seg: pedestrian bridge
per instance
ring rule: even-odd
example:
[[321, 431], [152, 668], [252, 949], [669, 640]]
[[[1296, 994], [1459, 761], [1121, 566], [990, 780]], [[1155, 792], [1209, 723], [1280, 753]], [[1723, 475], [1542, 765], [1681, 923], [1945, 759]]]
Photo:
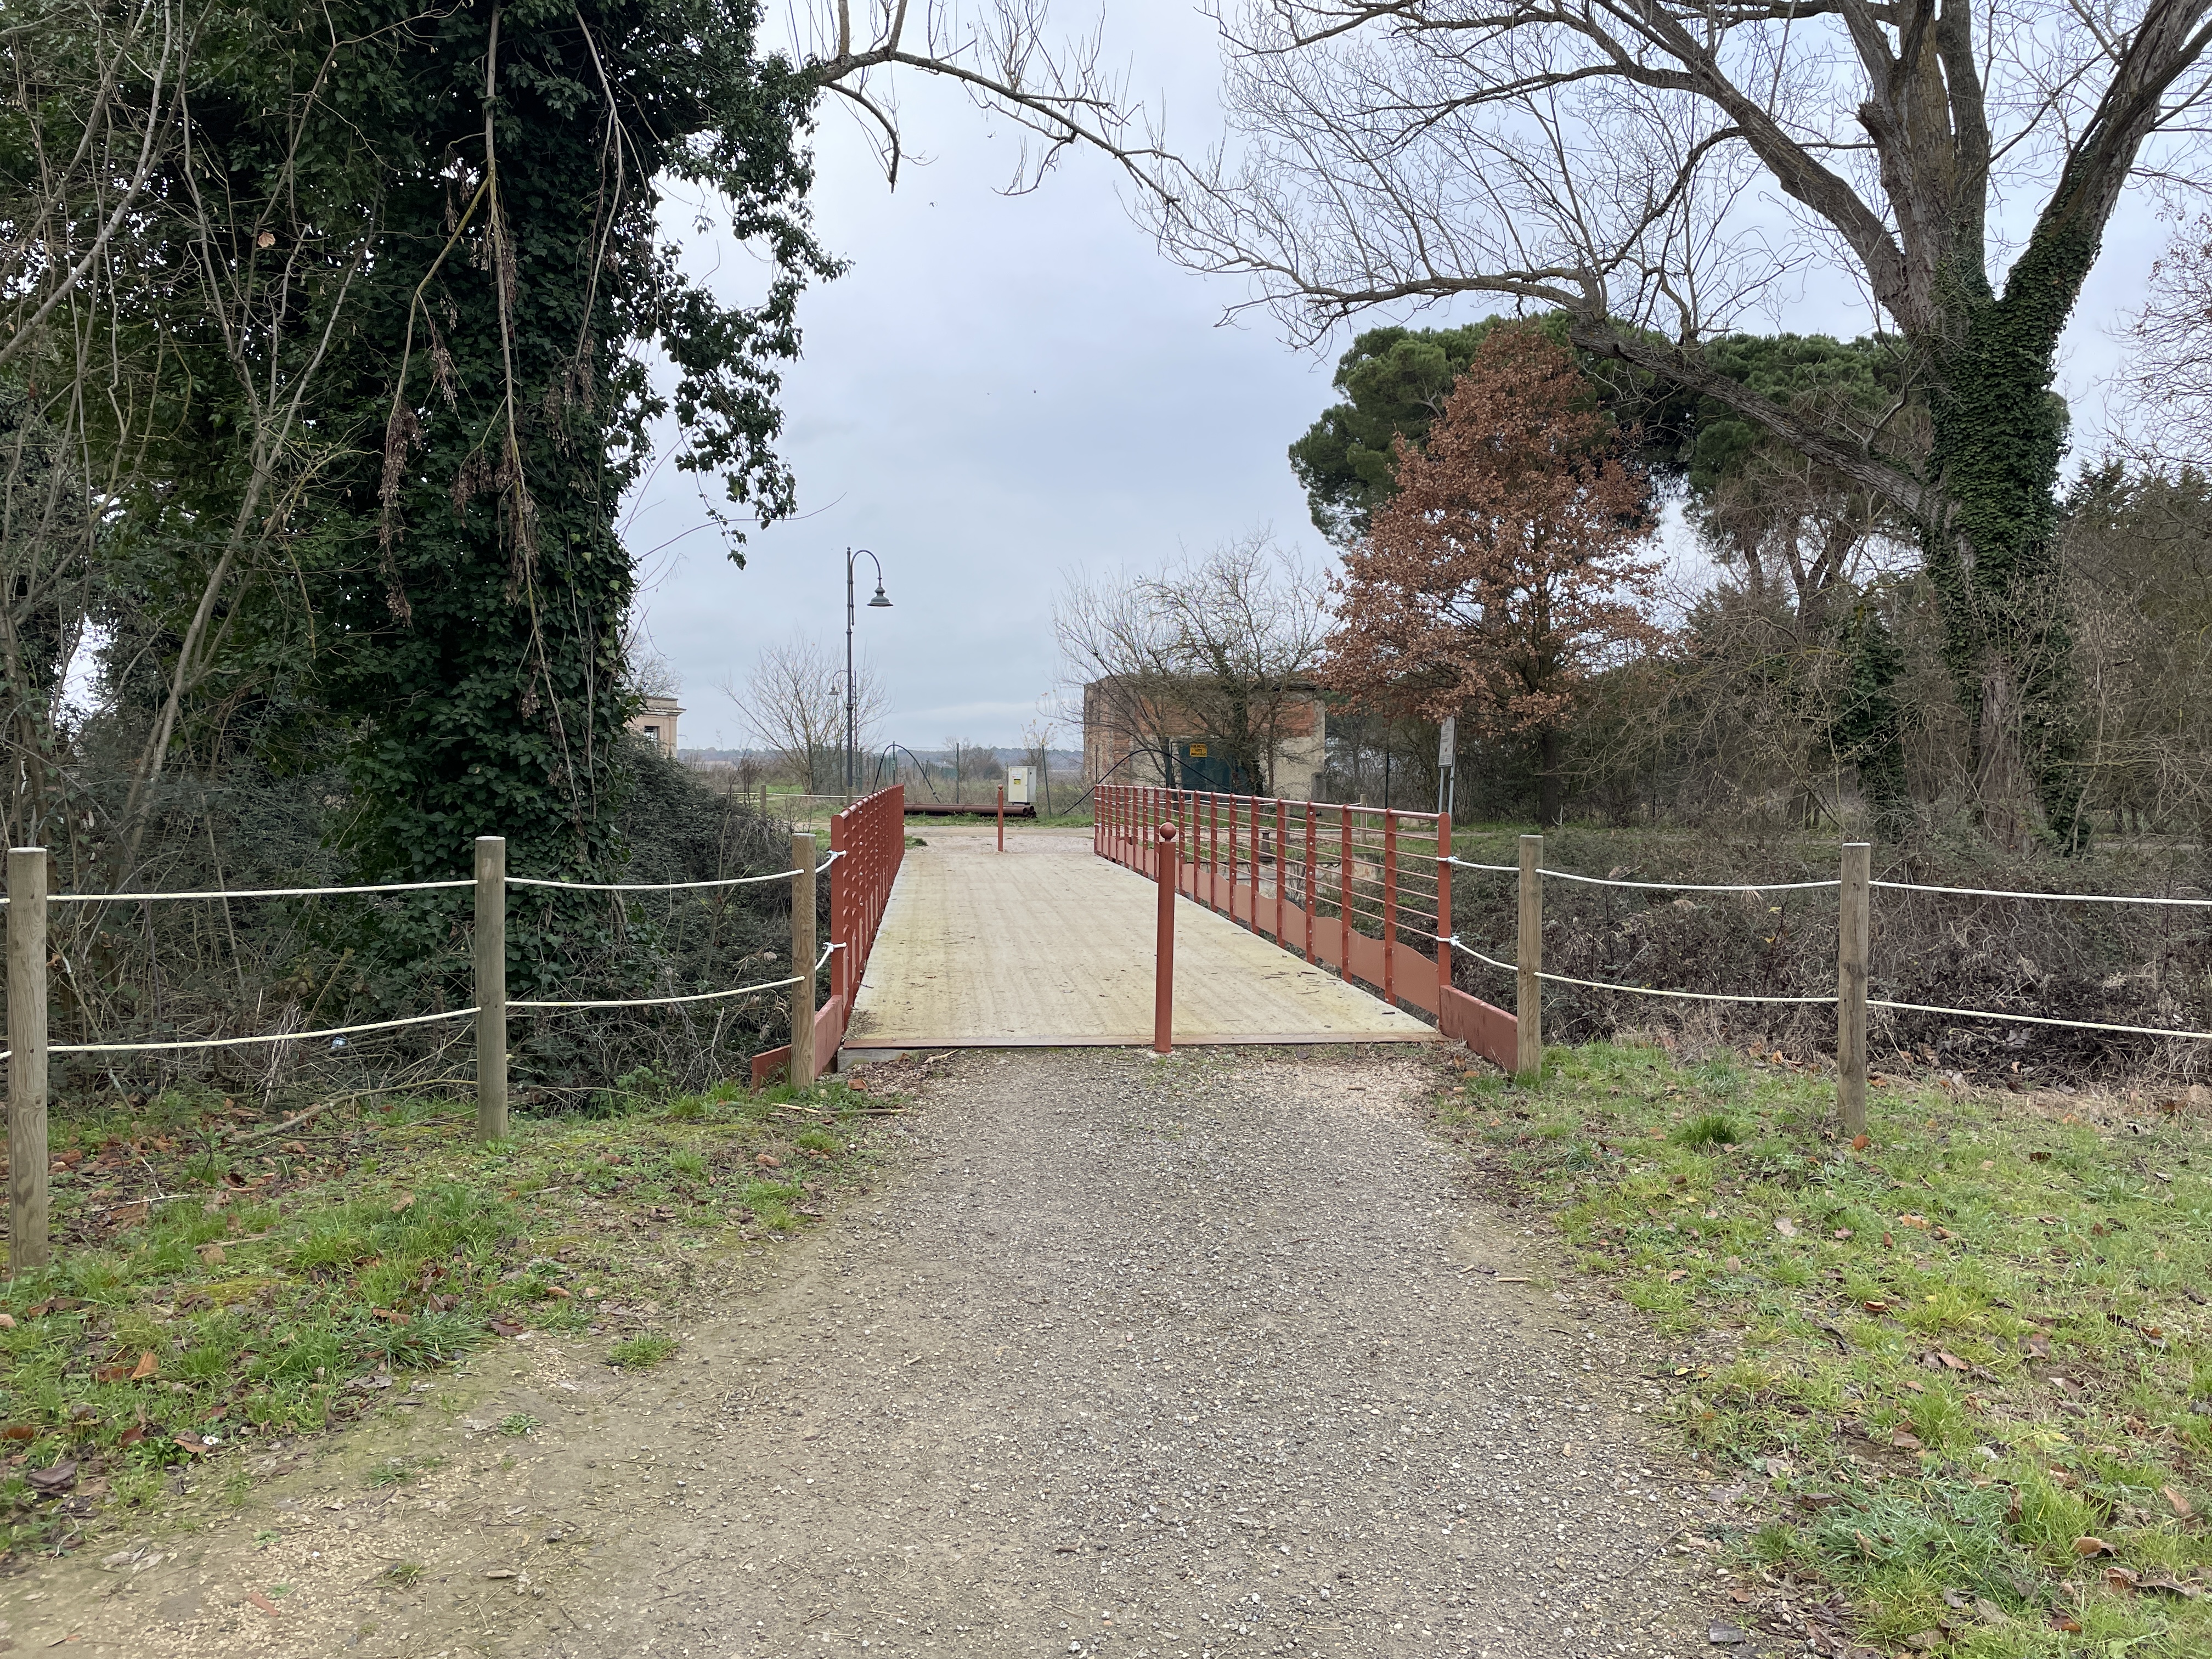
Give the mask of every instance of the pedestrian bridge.
[[[1100, 791], [1094, 830], [926, 824], [921, 845], [907, 846], [897, 790], [867, 799], [832, 822], [830, 990], [815, 1024], [817, 1068], [836, 1055], [934, 1047], [1141, 1046], [1153, 1041], [1158, 884], [1164, 857], [1172, 859], [1176, 890], [1172, 1038], [1181, 1044], [1300, 1044], [1434, 1042], [1443, 1034], [1510, 1057], [1513, 1018], [1453, 988], [1437, 936], [1449, 934], [1449, 823], [1433, 815], [1111, 786]], [[1156, 831], [1162, 823], [1176, 825], [1176, 852], [1163, 855]]]
[[[1002, 854], [994, 829], [927, 827], [927, 846], [908, 849], [864, 974], [843, 1044], [847, 1052], [949, 1046], [1126, 1046], [1150, 1044], [1153, 1036], [1156, 888], [1151, 880], [1096, 854], [1090, 830], [1008, 827]], [[1422, 1021], [1200, 904], [1183, 903], [1176, 919], [1174, 1038], [1182, 1043], [1297, 1043], [1428, 1041], [1437, 1033]]]

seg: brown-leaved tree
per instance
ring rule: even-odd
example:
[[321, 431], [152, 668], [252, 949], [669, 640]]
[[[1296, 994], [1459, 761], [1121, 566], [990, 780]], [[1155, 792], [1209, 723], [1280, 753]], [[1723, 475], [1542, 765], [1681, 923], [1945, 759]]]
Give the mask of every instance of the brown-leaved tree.
[[1659, 566], [1645, 557], [1653, 527], [1648, 480], [1622, 459], [1618, 438], [1569, 354], [1530, 327], [1494, 330], [1451, 392], [1422, 450], [1398, 441], [1397, 494], [1375, 513], [1370, 536], [1346, 555], [1324, 679], [1353, 700], [1437, 720], [1455, 715], [1477, 734], [1529, 740], [1538, 752], [1542, 822], [1557, 823], [1561, 807], [1560, 734], [1593, 672], [1656, 641], [1660, 632], [1640, 609]]

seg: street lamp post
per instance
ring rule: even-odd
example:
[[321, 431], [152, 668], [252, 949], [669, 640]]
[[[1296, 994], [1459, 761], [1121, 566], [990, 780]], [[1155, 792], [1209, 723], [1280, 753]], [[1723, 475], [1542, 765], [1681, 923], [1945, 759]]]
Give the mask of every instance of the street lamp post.
[[875, 567], [878, 580], [874, 594], [867, 603], [869, 608], [891, 608], [884, 589], [882, 568], [877, 556], [871, 550], [848, 548], [846, 555], [847, 575], [847, 698], [845, 792], [849, 801], [854, 792], [857, 769], [856, 746], [856, 684], [854, 662], [854, 638], [856, 612], [855, 608], [854, 572], [856, 558], [865, 554]]

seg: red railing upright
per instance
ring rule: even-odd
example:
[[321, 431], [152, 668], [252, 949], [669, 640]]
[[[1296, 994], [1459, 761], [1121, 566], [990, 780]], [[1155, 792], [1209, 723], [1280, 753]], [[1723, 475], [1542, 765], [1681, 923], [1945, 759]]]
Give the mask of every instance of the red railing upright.
[[[1164, 855], [1178, 859], [1176, 885], [1183, 895], [1350, 981], [1362, 982], [1389, 1002], [1427, 1015], [1443, 1031], [1509, 1068], [1514, 1065], [1516, 1017], [1460, 990], [1451, 982], [1449, 817], [1432, 813], [1129, 785], [1105, 785], [1097, 790], [1093, 849], [1101, 856], [1156, 880]], [[1156, 830], [1163, 823], [1176, 826], [1172, 852], [1164, 852]]]

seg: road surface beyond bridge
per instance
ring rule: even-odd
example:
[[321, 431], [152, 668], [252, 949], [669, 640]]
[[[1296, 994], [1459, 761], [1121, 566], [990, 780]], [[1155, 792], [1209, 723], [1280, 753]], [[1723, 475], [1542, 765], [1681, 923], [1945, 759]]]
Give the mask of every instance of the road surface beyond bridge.
[[[1002, 855], [992, 829], [929, 827], [927, 846], [908, 848], [868, 962], [843, 1048], [856, 1052], [929, 1047], [1121, 1046], [1152, 1041], [1156, 888], [1151, 881], [1095, 855], [1089, 830], [1010, 829]], [[1174, 1036], [1178, 1044], [1302, 1044], [1434, 1041], [1434, 1028], [1195, 902], [1177, 903]]]

